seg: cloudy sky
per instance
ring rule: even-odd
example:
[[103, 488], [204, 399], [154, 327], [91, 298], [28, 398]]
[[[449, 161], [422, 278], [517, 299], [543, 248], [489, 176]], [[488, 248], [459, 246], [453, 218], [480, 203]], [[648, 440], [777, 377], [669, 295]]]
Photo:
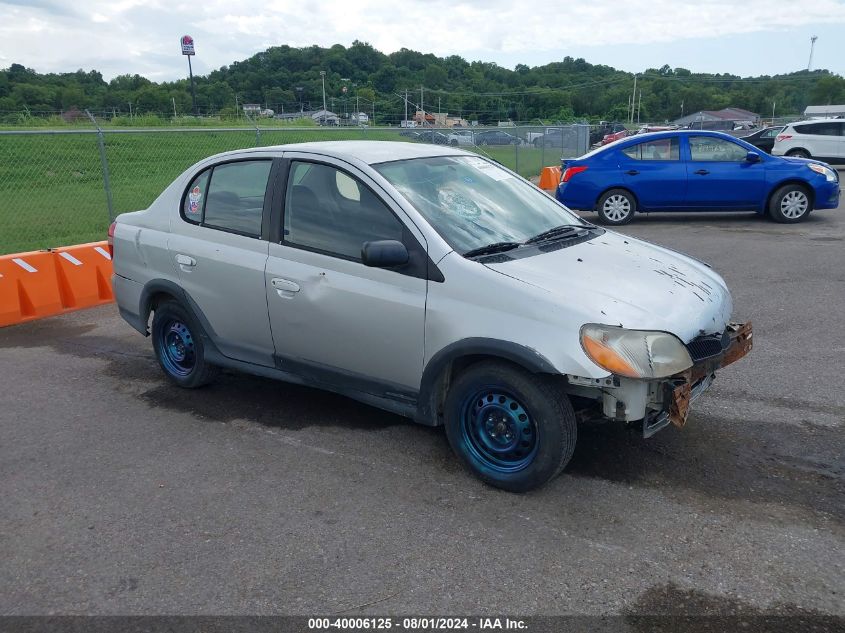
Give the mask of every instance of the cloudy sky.
[[44, 73], [97, 69], [108, 79], [122, 73], [139, 73], [157, 81], [185, 76], [185, 63], [179, 51], [179, 37], [186, 33], [194, 37], [197, 48], [194, 69], [199, 75], [274, 45], [306, 46], [367, 41], [385, 53], [404, 47], [440, 55], [458, 54], [468, 59], [490, 61], [512, 68], [516, 63], [543, 64], [569, 55], [631, 71], [667, 65], [705, 72], [733, 72], [744, 76], [794, 71], [808, 66], [810, 36], [818, 35], [813, 66], [845, 75], [845, 0], [592, 0], [561, 3], [535, 0], [191, 0], [0, 0], [0, 69], [16, 61]]

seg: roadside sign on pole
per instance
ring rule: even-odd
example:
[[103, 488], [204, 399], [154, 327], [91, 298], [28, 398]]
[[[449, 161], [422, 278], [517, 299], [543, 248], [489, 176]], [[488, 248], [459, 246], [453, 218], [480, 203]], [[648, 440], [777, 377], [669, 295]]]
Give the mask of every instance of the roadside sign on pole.
[[190, 55], [195, 55], [194, 40], [190, 35], [183, 35], [180, 40], [181, 44], [182, 54], [192, 56]]

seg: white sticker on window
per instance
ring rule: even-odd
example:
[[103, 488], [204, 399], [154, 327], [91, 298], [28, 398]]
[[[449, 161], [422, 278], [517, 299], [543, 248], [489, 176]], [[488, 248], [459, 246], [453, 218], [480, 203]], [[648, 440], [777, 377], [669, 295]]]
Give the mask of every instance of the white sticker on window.
[[492, 179], [498, 181], [505, 180], [513, 177], [511, 174], [492, 163], [480, 158], [471, 158], [467, 160], [468, 164]]

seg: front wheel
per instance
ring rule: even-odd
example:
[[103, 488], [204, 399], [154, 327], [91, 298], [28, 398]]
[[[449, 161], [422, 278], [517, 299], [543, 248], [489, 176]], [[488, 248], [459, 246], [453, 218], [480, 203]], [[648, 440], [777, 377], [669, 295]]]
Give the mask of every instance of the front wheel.
[[637, 207], [636, 201], [633, 195], [625, 189], [613, 189], [606, 192], [599, 200], [596, 209], [600, 219], [601, 223], [611, 225], [623, 225], [628, 223], [632, 220]]
[[769, 203], [768, 213], [772, 220], [781, 223], [796, 223], [805, 220], [809, 215], [811, 208], [810, 198], [806, 189], [800, 185], [792, 184], [779, 188], [772, 196]]
[[574, 412], [567, 396], [546, 377], [534, 375], [507, 363], [491, 361], [472, 365], [453, 382], [445, 402], [445, 426], [450, 445], [462, 462], [479, 478], [492, 486], [513, 492], [524, 492], [540, 487], [560, 473], [572, 456], [576, 442], [577, 428]]
[[175, 301], [165, 301], [157, 306], [154, 313], [151, 336], [155, 355], [162, 369], [168, 378], [180, 387], [193, 388], [202, 386], [214, 379], [219, 371], [218, 367], [208, 364], [204, 357], [204, 349], [202, 339], [199, 335], [199, 330], [191, 316], [184, 307]]

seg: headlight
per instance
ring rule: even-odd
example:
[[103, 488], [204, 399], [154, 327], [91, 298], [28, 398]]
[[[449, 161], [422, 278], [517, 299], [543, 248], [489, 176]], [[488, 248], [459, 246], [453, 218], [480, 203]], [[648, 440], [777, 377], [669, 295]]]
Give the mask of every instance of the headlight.
[[661, 378], [673, 375], [691, 367], [693, 363], [687, 349], [677, 337], [669, 333], [656, 331], [629, 330], [620, 327], [597, 324], [585, 324], [580, 331], [580, 339], [582, 347], [588, 357], [598, 365], [614, 374], [632, 378]]
[[830, 168], [826, 166], [820, 164], [814, 163], [808, 163], [807, 165], [810, 169], [819, 174], [824, 175], [828, 182], [835, 182], [837, 179], [837, 174]]

